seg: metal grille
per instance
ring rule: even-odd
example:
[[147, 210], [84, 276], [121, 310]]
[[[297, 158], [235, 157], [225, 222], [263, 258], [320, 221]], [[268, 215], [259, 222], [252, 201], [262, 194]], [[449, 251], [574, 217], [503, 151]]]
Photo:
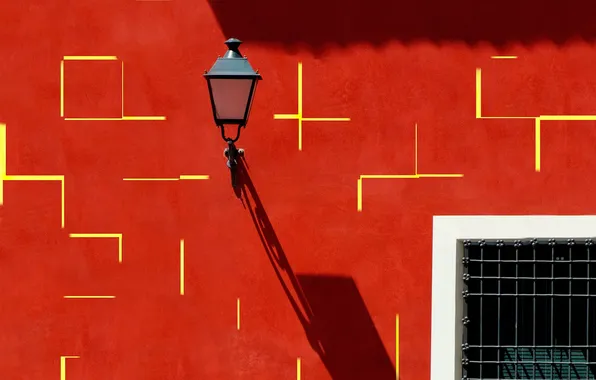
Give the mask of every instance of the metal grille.
[[463, 379], [564, 379], [571, 380], [596, 378], [596, 247], [591, 239], [575, 240], [541, 240], [533, 239], [525, 241], [465, 241], [463, 261], [463, 315], [462, 368]]

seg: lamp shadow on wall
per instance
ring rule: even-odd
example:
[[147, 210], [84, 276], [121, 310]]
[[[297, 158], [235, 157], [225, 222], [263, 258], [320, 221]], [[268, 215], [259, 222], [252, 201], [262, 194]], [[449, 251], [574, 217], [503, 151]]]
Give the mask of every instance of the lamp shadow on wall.
[[308, 340], [311, 346], [320, 357], [333, 380], [357, 380], [362, 379], [395, 380], [395, 369], [385, 349], [362, 297], [353, 278], [348, 276], [295, 274], [278, 239], [252, 181], [244, 160], [240, 160], [238, 167], [238, 185], [236, 193], [250, 213], [252, 219], [268, 258], [279, 281], [305, 331]]
[[513, 43], [529, 44], [547, 40], [561, 45], [572, 39], [596, 40], [596, 24], [593, 20], [596, 3], [590, 0], [563, 2], [556, 0], [502, 0], [494, 2], [471, 0], [420, 0], [416, 1], [392, 0], [354, 1], [328, 0], [264, 0], [257, 3], [239, 0], [208, 0], [222, 30], [226, 37], [234, 36], [253, 43], [274, 43], [290, 49], [292, 45], [303, 45], [321, 53], [328, 46], [345, 46], [358, 43], [366, 43], [378, 46], [391, 41], [409, 43], [423, 40], [439, 44], [457, 42], [469, 44], [484, 42], [497, 46]]

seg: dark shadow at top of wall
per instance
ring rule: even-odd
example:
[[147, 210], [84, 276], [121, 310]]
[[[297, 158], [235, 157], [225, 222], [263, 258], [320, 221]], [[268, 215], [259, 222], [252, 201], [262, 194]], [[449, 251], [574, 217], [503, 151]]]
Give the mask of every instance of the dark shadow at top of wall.
[[467, 44], [488, 43], [498, 48], [517, 43], [526, 45], [546, 41], [561, 45], [573, 40], [593, 41], [596, 36], [596, 0], [497, 0], [458, 0], [452, 1], [432, 0], [262, 0], [257, 2], [241, 0], [208, 0], [226, 37], [235, 37], [251, 43], [268, 43], [285, 46], [288, 51], [300, 46], [307, 47], [316, 52], [322, 52], [330, 46], [346, 47], [352, 44], [365, 43], [377, 46], [394, 41], [406, 44], [422, 41], [429, 41], [437, 44], [458, 42]]

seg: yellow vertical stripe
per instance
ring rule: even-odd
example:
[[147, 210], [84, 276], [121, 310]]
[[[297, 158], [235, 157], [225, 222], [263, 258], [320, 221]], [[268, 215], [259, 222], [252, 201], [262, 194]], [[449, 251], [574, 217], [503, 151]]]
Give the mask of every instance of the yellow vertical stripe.
[[399, 346], [400, 348], [399, 339], [399, 328], [400, 330], [399, 323], [399, 316], [397, 313], [396, 318], [396, 352], [395, 361], [396, 379], [399, 380], [399, 369], [400, 365]]
[[180, 294], [183, 295], [185, 294], [185, 282], [184, 284], [185, 278], [184, 264], [185, 260], [185, 248], [184, 239], [181, 239], [180, 242]]
[[541, 119], [536, 117], [535, 122], [535, 170], [536, 172], [540, 172], [541, 168]]
[[475, 105], [476, 113], [476, 118], [480, 119], [481, 118], [482, 118], [481, 106], [482, 102], [481, 100], [482, 96], [482, 71], [479, 67], [476, 70], [476, 107]]

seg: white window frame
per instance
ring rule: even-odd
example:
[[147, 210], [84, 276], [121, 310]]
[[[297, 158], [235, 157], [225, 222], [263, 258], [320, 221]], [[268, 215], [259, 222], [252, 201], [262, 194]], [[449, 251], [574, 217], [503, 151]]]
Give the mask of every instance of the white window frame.
[[536, 215], [526, 216], [433, 216], [431, 331], [431, 363], [430, 380], [460, 380], [462, 375], [461, 371], [462, 317], [462, 274], [463, 240], [509, 240], [533, 238], [565, 238], [584, 239], [596, 236], [596, 216], [540, 216]]

